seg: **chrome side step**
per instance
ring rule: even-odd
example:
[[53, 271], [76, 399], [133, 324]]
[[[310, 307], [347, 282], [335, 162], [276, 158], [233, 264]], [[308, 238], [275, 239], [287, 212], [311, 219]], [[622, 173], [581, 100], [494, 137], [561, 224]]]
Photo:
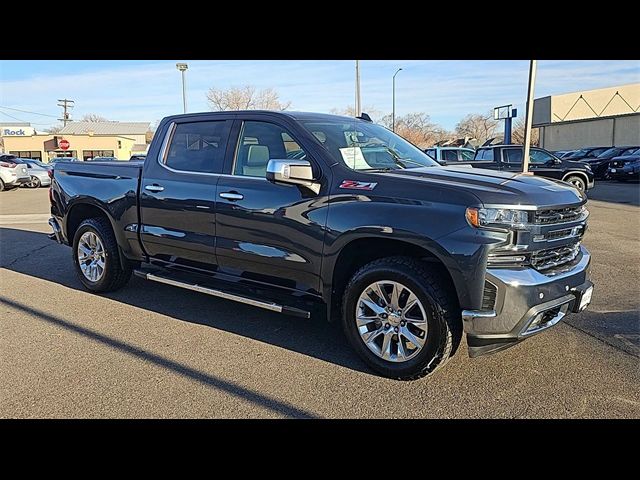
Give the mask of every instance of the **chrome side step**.
[[139, 270], [135, 270], [134, 275], [153, 281], [202, 293], [216, 297], [249, 305], [271, 311], [293, 315], [305, 318], [311, 318], [310, 312], [291, 307], [281, 305], [271, 302], [266, 302], [250, 298], [195, 284], [191, 284], [157, 275]]

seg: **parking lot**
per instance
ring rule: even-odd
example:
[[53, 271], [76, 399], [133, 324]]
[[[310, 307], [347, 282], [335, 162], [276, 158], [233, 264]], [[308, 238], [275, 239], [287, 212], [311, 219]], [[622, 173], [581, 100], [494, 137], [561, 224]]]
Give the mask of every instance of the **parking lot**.
[[163, 285], [148, 283], [134, 276], [125, 289], [104, 296], [85, 292], [74, 272], [70, 249], [49, 240], [47, 189], [22, 189], [0, 193], [0, 388], [0, 418], [71, 417], [153, 417], [262, 418], [266, 417], [485, 418], [557, 417], [566, 418], [640, 418], [640, 270], [640, 185], [601, 182], [589, 193], [590, 225], [584, 242], [593, 255], [592, 276], [596, 288], [590, 309], [502, 353], [469, 360], [464, 341], [449, 365], [427, 378], [412, 382], [391, 381], [372, 374], [349, 347], [337, 324], [289, 317]]

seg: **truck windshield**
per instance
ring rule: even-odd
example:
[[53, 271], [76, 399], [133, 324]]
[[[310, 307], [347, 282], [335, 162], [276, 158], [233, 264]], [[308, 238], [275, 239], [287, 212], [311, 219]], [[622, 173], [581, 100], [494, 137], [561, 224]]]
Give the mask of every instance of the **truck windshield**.
[[313, 121], [304, 122], [304, 126], [312, 133], [337, 161], [341, 161], [348, 167], [355, 170], [375, 170], [400, 169], [439, 166], [439, 164], [418, 148], [394, 133], [380, 125], [359, 120], [351, 121], [345, 119], [327, 120]]

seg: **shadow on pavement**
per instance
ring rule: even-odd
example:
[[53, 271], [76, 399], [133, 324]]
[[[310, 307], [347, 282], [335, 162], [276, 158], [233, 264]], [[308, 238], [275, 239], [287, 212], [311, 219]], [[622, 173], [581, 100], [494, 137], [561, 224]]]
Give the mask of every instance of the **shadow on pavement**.
[[637, 182], [623, 182], [596, 180], [594, 188], [588, 191], [587, 196], [589, 200], [593, 200], [626, 205], [640, 206], [640, 184]]
[[313, 414], [288, 404], [216, 377], [191, 368], [183, 364], [144, 350], [128, 343], [118, 340], [84, 327], [75, 324], [28, 306], [0, 296], [0, 301], [8, 306], [22, 311], [44, 321], [99, 342], [124, 353], [167, 369], [210, 387], [218, 389], [247, 401], [281, 414], [295, 418], [316, 418]]
[[601, 312], [588, 309], [576, 316], [568, 317], [567, 323], [577, 329], [602, 340], [611, 345], [639, 358], [640, 356], [640, 311], [636, 310]]
[[[338, 322], [328, 323], [320, 319], [302, 319], [270, 312], [229, 301], [215, 298], [187, 290], [151, 282], [132, 276], [131, 281], [121, 290], [100, 295], [107, 298], [174, 318], [178, 320], [212, 327], [280, 347], [357, 371], [371, 373], [351, 349], [343, 335]], [[0, 267], [86, 292], [74, 271], [71, 256], [71, 250], [48, 239], [44, 233], [0, 227], [0, 242], [8, 248], [0, 248]]]

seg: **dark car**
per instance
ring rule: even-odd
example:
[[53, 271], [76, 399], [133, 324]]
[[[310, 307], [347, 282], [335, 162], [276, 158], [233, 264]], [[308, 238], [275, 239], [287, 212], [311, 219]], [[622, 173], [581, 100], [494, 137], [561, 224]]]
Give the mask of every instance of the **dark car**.
[[[529, 170], [535, 175], [568, 182], [581, 191], [586, 191], [594, 186], [594, 176], [589, 166], [583, 163], [558, 158], [549, 152], [539, 147], [530, 147], [530, 153]], [[475, 167], [517, 173], [522, 171], [523, 145], [499, 144], [479, 148], [473, 161], [467, 164]]]
[[640, 168], [640, 149], [637, 149], [631, 154], [615, 157], [609, 162], [608, 174], [610, 178], [619, 181], [634, 180], [639, 178]]
[[[50, 198], [52, 238], [72, 247], [72, 259], [78, 279], [90, 292], [106, 292], [125, 287], [132, 274], [155, 282], [306, 319], [314, 317], [338, 321], [352, 347], [373, 370], [388, 377], [410, 380], [429, 374], [455, 353], [464, 331], [471, 357], [499, 351], [554, 326], [569, 314], [586, 309], [594, 289], [589, 277], [590, 254], [581, 242], [588, 225], [587, 196], [570, 185], [535, 176], [456, 166], [444, 167], [391, 130], [363, 119], [305, 112], [227, 111], [170, 116], [160, 122], [145, 162], [65, 162], [55, 167]], [[224, 315], [225, 309], [214, 304], [202, 316]], [[93, 312], [108, 321], [109, 311]]]
[[571, 153], [566, 155], [560, 158], [568, 160], [576, 161], [590, 159], [595, 158], [607, 150], [612, 147], [599, 146], [601, 147], [588, 147], [576, 150]]
[[614, 158], [625, 157], [633, 154], [638, 150], [638, 146], [632, 146], [630, 147], [613, 147], [606, 150], [595, 158], [588, 159], [582, 161], [589, 165], [594, 173], [595, 177], [601, 179], [609, 179], [609, 169], [610, 163]]
[[146, 158], [146, 154], [133, 154], [129, 159], [129, 161], [144, 161]]

